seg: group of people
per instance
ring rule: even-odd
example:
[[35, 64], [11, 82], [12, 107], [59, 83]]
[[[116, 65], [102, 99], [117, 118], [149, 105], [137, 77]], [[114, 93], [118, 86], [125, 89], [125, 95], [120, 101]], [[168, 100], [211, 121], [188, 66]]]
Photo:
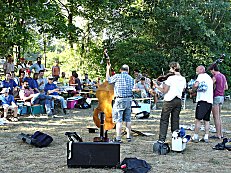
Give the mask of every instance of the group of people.
[[[171, 62], [169, 65], [170, 69], [169, 70], [173, 75], [169, 76], [163, 83], [158, 83], [149, 79], [146, 73], [142, 74], [138, 70], [134, 70], [134, 78], [129, 75], [129, 66], [125, 64], [121, 68], [118, 74], [115, 73], [111, 74], [110, 71], [111, 66], [108, 62], [107, 66], [106, 79], [110, 84], [114, 84], [114, 89], [115, 101], [113, 107], [113, 120], [116, 124], [116, 141], [121, 142], [122, 121], [126, 121], [127, 141], [131, 141], [131, 110], [132, 98], [137, 97], [141, 97], [143, 98], [153, 96], [156, 104], [158, 98], [162, 93], [163, 97], [163, 104], [161, 113], [159, 135], [158, 142], [165, 143], [170, 116], [171, 116], [171, 133], [179, 128], [180, 114], [182, 106], [181, 104], [182, 94], [187, 86], [186, 79], [180, 74], [180, 66], [178, 62]], [[18, 97], [22, 100], [32, 105], [35, 104], [41, 104], [45, 106], [47, 114], [52, 115], [54, 107], [54, 100], [59, 100], [64, 113], [66, 114], [67, 105], [65, 100], [60, 94], [60, 90], [54, 81], [58, 81], [64, 85], [69, 85], [74, 87], [75, 89], [74, 95], [87, 88], [91, 87], [95, 89], [97, 88], [97, 82], [91, 82], [86, 73], [84, 80], [80, 80], [75, 70], [69, 80], [65, 76], [65, 72], [62, 72], [60, 77], [60, 68], [57, 60], [52, 68], [52, 76], [45, 78], [44, 73], [46, 70], [41, 63], [41, 58], [37, 57], [37, 62], [29, 67], [24, 62], [25, 58], [21, 58], [18, 66], [19, 72], [19, 78], [15, 77], [11, 58], [10, 55], [4, 69], [5, 71], [5, 80], [2, 81], [2, 94], [0, 99], [4, 108], [4, 118], [7, 119], [7, 113], [10, 108], [17, 112], [17, 106], [14, 98]], [[223, 139], [221, 117], [220, 118], [221, 106], [224, 101], [224, 91], [228, 89], [227, 81], [224, 75], [220, 73], [217, 64], [215, 64], [209, 69], [212, 74], [212, 79], [206, 72], [205, 67], [201, 65], [196, 68], [196, 74], [198, 75], [192, 88], [192, 91], [197, 93], [196, 100], [197, 104], [195, 114], [195, 132], [193, 136], [193, 142], [199, 142], [199, 132], [202, 119], [205, 124], [205, 134], [201, 141], [208, 142], [209, 138], [209, 127], [210, 115], [212, 111], [217, 134], [211, 138]], [[12, 121], [17, 121], [17, 115], [15, 112]], [[32, 69], [34, 72], [33, 79], [31, 76]]]
[[[209, 137], [217, 139], [223, 138], [221, 118], [220, 114], [221, 112], [221, 106], [224, 101], [224, 91], [228, 89], [226, 78], [219, 70], [217, 64], [215, 64], [209, 69], [212, 74], [212, 78], [207, 74], [204, 66], [200, 65], [196, 69], [197, 78], [193, 86], [193, 91], [197, 93], [196, 101], [197, 101], [195, 116], [195, 131], [193, 137], [192, 136], [194, 142], [198, 142], [200, 140], [208, 143]], [[122, 142], [121, 136], [122, 130], [122, 122], [125, 121], [126, 130], [127, 134], [126, 138], [129, 143], [131, 140], [131, 109], [134, 87], [135, 86], [143, 85], [144, 91], [149, 91], [147, 82], [148, 78], [143, 78], [141, 74], [137, 71], [135, 71], [135, 81], [129, 74], [129, 65], [123, 65], [120, 70], [121, 73], [110, 76], [110, 64], [107, 64], [106, 80], [111, 84], [114, 84], [115, 102], [113, 106], [113, 120], [116, 124], [116, 136], [115, 141]], [[179, 129], [180, 115], [182, 104], [181, 100], [182, 98], [182, 94], [187, 86], [186, 79], [180, 74], [180, 66], [178, 62], [171, 62], [169, 65], [169, 71], [174, 74], [170, 76], [160, 85], [154, 81], [151, 90], [157, 90], [164, 94], [164, 100], [161, 113], [158, 143], [164, 143], [166, 139], [170, 116], [171, 116], [171, 133]], [[209, 125], [211, 110], [212, 112], [216, 129], [216, 136], [209, 136]], [[202, 119], [205, 124], [205, 134], [203, 138], [199, 140], [199, 131]]]
[[[53, 115], [54, 109], [54, 103], [57, 99], [61, 104], [61, 108], [63, 109], [63, 113], [66, 114], [67, 105], [66, 101], [62, 95], [62, 86], [69, 86], [73, 87], [73, 90], [70, 90], [70, 95], [73, 96], [77, 95], [81, 91], [87, 88], [89, 89], [91, 87], [96, 90], [97, 85], [88, 78], [88, 74], [85, 74], [84, 78], [81, 82], [76, 71], [73, 71], [70, 79], [67, 78], [65, 72], [62, 72], [60, 77], [60, 71], [59, 62], [55, 60], [55, 63], [51, 70], [53, 74], [48, 77], [45, 77], [44, 74], [47, 70], [41, 62], [41, 57], [37, 57], [37, 62], [29, 66], [25, 62], [25, 58], [21, 58], [17, 68], [19, 75], [17, 78], [15, 75], [13, 57], [9, 55], [6, 62], [4, 66], [5, 79], [0, 82], [2, 90], [1, 89], [0, 105], [2, 105], [4, 109], [4, 121], [9, 120], [8, 116], [8, 109], [14, 109], [14, 117], [10, 119], [12, 121], [17, 121], [17, 111], [18, 107], [17, 106], [16, 101], [24, 101], [25, 104], [30, 105], [40, 104], [44, 106], [46, 110], [47, 115], [49, 116]], [[33, 77], [31, 76], [33, 72]]]

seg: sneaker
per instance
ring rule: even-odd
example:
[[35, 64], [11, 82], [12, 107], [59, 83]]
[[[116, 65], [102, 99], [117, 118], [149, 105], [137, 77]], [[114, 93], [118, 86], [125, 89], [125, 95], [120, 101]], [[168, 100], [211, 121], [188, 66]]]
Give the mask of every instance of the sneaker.
[[199, 142], [199, 138], [194, 138], [196, 139], [192, 138], [192, 142], [197, 143]]

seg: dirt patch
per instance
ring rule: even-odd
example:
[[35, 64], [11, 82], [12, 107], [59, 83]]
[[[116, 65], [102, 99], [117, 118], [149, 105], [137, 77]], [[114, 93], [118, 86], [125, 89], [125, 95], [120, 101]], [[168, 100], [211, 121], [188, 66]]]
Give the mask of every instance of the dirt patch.
[[[81, 135], [84, 141], [92, 141], [95, 136], [99, 136], [99, 133], [89, 133], [87, 127], [95, 127], [92, 119], [93, 109], [92, 109], [82, 110], [76, 109], [68, 111], [70, 112], [65, 116], [61, 114], [55, 118], [49, 118], [42, 116], [33, 118], [27, 117], [21, 117], [20, 121], [16, 123], [12, 123], [7, 126], [0, 126], [0, 170], [5, 173], [14, 172], [24, 172], [28, 173], [39, 172], [61, 172], [112, 173], [119, 173], [123, 171], [116, 169], [72, 168], [67, 168], [66, 161], [66, 143], [69, 139], [63, 134], [67, 131], [75, 131]], [[154, 135], [145, 137], [133, 134], [133, 141], [130, 143], [124, 142], [121, 146], [121, 161], [126, 157], [135, 157], [146, 160], [152, 166], [152, 170], [149, 172], [230, 172], [231, 168], [230, 162], [231, 158], [230, 151], [223, 151], [213, 150], [212, 147], [221, 141], [218, 140], [210, 140], [209, 144], [201, 143], [196, 144], [189, 142], [185, 151], [181, 153], [172, 152], [164, 156], [160, 156], [152, 152], [153, 142], [158, 139], [159, 123], [160, 114], [161, 110], [156, 110], [151, 112], [149, 119], [145, 120], [138, 120], [133, 117], [133, 129], [154, 134]], [[30, 134], [37, 130], [50, 134], [54, 139], [50, 146], [45, 148], [36, 148], [22, 142], [15, 137], [21, 132]], [[182, 110], [180, 124], [187, 125], [194, 124], [194, 106], [190, 100], [186, 102], [186, 110]], [[223, 128], [229, 133], [225, 133], [225, 137], [231, 137], [231, 110], [224, 109], [222, 112]], [[110, 130], [109, 134], [110, 139], [114, 138], [115, 130]], [[168, 133], [168, 140], [171, 141], [171, 134], [169, 128]], [[186, 133], [192, 135], [193, 131], [187, 130]], [[213, 125], [213, 119], [211, 119], [211, 125]], [[202, 138], [203, 132], [202, 130], [200, 135]]]

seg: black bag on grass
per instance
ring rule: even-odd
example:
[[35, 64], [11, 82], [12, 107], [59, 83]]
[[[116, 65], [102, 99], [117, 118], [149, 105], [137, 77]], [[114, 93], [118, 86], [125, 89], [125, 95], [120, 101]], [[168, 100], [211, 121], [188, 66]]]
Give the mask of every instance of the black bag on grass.
[[35, 145], [34, 146], [42, 148], [43, 147], [47, 147], [53, 140], [54, 139], [50, 136], [46, 134], [39, 131], [37, 131], [32, 135], [21, 133], [16, 137], [27, 143], [31, 145]]
[[139, 159], [135, 158], [125, 158], [121, 163], [121, 167], [124, 172], [125, 173], [147, 173], [151, 168], [151, 166], [144, 160]]
[[39, 131], [36, 131], [31, 137], [33, 140], [32, 145], [35, 145], [37, 147], [41, 147], [39, 148], [46, 147], [53, 141], [53, 138], [47, 134], [43, 133]]

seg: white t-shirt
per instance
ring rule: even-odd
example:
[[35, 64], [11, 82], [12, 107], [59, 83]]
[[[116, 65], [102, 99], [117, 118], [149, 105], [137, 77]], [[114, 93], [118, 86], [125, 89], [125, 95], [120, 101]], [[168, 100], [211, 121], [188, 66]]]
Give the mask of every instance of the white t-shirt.
[[169, 86], [169, 90], [164, 96], [164, 101], [170, 101], [174, 99], [176, 97], [180, 98], [181, 100], [182, 94], [182, 93], [186, 87], [186, 81], [185, 77], [184, 77], [180, 75], [175, 75], [168, 77], [168, 78], [164, 83]]
[[196, 102], [201, 101], [205, 101], [209, 103], [213, 103], [213, 81], [211, 77], [206, 73], [202, 73], [204, 74], [199, 74], [196, 80], [196, 82], [205, 82], [207, 85], [208, 86], [207, 91], [203, 92], [197, 92]]

